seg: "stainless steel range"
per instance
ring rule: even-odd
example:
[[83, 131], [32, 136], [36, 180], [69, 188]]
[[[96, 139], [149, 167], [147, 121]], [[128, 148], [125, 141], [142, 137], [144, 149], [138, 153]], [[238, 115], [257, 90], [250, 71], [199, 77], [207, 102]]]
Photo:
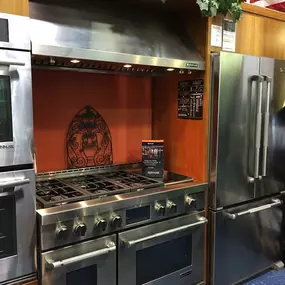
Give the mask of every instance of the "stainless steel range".
[[204, 266], [204, 227], [207, 222], [204, 211], [204, 196], [207, 185], [194, 183], [191, 178], [179, 176], [169, 173], [164, 181], [150, 179], [132, 171], [110, 167], [106, 167], [105, 172], [96, 168], [71, 170], [39, 175], [37, 183], [37, 201], [43, 208], [37, 211], [39, 232], [39, 261], [41, 283], [51, 285], [58, 284], [67, 285], [86, 284], [117, 284], [121, 285], [164, 284], [189, 285], [203, 282]]

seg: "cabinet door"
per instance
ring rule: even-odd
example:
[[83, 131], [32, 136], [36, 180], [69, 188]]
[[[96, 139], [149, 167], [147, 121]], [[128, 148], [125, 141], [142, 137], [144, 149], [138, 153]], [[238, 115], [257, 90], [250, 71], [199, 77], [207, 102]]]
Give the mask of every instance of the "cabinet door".
[[8, 0], [10, 1], [4, 0], [0, 0], [0, 12], [3, 13], [13, 14], [18, 15], [25, 16], [29, 16], [29, 1], [27, 0]]

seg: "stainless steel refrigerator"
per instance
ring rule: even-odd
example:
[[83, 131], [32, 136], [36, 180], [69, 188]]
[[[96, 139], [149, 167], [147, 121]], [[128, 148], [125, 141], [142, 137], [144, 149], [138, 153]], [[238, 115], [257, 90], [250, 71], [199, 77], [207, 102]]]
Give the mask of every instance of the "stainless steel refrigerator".
[[235, 284], [270, 267], [281, 259], [281, 239], [283, 227], [283, 199], [285, 175], [285, 61], [268, 58], [257, 57], [222, 52], [212, 56], [211, 133], [210, 137], [209, 178], [209, 220], [210, 224], [209, 235], [209, 278], [210, 284], [221, 285]]

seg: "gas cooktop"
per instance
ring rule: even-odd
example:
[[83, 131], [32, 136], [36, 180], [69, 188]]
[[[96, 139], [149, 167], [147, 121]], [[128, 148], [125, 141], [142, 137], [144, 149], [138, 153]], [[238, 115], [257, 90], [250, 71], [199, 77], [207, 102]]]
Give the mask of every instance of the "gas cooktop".
[[163, 185], [163, 182], [152, 179], [136, 174], [123, 171], [117, 171], [113, 172], [107, 172], [99, 174], [91, 174], [44, 180], [37, 181], [36, 186], [36, 194], [37, 200], [41, 207], [47, 207], [56, 206], [79, 201], [104, 197], [132, 191], [144, 190], [142, 189], [157, 187]]

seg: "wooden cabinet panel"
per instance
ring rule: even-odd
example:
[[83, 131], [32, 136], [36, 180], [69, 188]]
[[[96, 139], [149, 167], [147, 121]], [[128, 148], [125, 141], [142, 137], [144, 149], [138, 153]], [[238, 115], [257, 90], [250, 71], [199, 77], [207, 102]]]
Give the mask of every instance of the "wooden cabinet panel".
[[[244, 12], [242, 19], [237, 23], [236, 34], [236, 52], [238, 53], [258, 56], [278, 58], [281, 59], [285, 59], [285, 48], [284, 50], [285, 42], [285, 15], [277, 12], [248, 5], [250, 6], [244, 6], [248, 9]], [[222, 17], [218, 16], [212, 20], [212, 24], [222, 25]], [[211, 50], [216, 52], [222, 50], [219, 48], [215, 48], [211, 47]], [[257, 12], [263, 12], [263, 15], [258, 15]]]
[[29, 16], [29, 0], [0, 0], [0, 12], [3, 13], [14, 14], [24, 16]]

